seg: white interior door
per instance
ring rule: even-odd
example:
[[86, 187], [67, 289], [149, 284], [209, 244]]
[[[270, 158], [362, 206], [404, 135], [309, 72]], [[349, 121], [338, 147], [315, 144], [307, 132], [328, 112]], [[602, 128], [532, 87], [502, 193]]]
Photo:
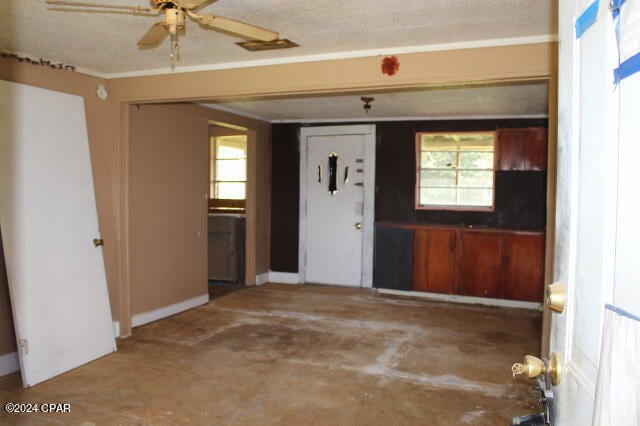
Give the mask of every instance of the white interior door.
[[374, 164], [367, 154], [373, 145], [372, 126], [343, 126], [303, 129], [302, 143], [306, 156], [304, 177], [303, 236], [305, 243], [301, 248], [304, 253], [302, 268], [305, 282], [351, 286], [370, 285], [369, 269], [372, 265], [369, 238], [372, 234], [372, 197], [366, 193], [371, 190]]
[[[612, 17], [608, 1], [597, 0], [597, 18], [591, 27], [577, 39], [574, 27], [575, 18], [590, 1], [562, 0], [560, 6], [559, 134], [557, 213], [555, 279], [567, 283], [567, 305], [564, 313], [552, 316], [551, 351], [560, 354], [565, 363], [562, 381], [556, 389], [556, 425], [631, 424], [626, 422], [594, 423], [594, 410], [597, 393], [607, 393], [612, 384], [597, 381], [602, 372], [603, 326], [607, 313], [606, 304], [617, 304], [637, 314], [640, 309], [640, 294], [637, 285], [640, 274], [637, 269], [639, 229], [637, 225], [637, 184], [640, 174], [637, 165], [637, 141], [640, 135], [637, 124], [638, 89], [633, 96], [633, 105], [620, 102], [621, 90], [630, 82], [624, 82], [619, 86], [614, 85], [613, 72], [618, 62], [616, 24]], [[625, 120], [635, 123], [629, 127], [628, 140], [620, 131]], [[613, 297], [615, 293], [627, 289], [624, 298]], [[607, 412], [626, 410], [608, 407]], [[623, 146], [629, 151], [621, 156]], [[633, 388], [622, 392], [629, 395]], [[627, 228], [621, 233], [620, 225]]]
[[0, 80], [0, 222], [22, 375], [24, 387], [29, 387], [116, 350], [101, 248], [94, 246], [93, 241], [99, 234], [83, 99], [80, 97]]

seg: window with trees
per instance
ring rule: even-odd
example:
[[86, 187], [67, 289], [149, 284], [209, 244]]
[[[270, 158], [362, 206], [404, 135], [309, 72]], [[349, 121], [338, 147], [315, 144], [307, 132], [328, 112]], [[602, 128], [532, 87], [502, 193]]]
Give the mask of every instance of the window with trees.
[[493, 210], [494, 202], [495, 132], [449, 132], [447, 133], [417, 133], [416, 138], [417, 166], [416, 209]]
[[245, 212], [247, 164], [247, 135], [234, 135], [232, 136], [212, 137], [210, 153], [210, 190], [209, 211], [214, 212], [241, 213]]

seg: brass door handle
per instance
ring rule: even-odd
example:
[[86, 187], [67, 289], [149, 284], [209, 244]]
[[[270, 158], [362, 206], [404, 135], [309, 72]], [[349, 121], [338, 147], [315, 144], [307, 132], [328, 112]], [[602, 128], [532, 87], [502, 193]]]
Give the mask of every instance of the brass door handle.
[[354, 223], [356, 224], [354, 225], [356, 229], [360, 230], [362, 228], [362, 224], [360, 222], [356, 222], [358, 223]]
[[95, 247], [104, 246], [104, 240], [100, 238], [101, 239], [93, 239], [93, 243]]
[[560, 357], [557, 353], [552, 353], [549, 360], [538, 358], [527, 354], [524, 359], [524, 363], [515, 363], [512, 367], [513, 376], [521, 375], [531, 379], [548, 373], [554, 386], [559, 384], [562, 376], [562, 365]]

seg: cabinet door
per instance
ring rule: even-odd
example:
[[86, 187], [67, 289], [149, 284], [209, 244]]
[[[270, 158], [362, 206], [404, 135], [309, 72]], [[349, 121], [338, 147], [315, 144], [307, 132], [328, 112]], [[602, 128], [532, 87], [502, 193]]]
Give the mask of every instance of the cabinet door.
[[544, 277], [545, 239], [544, 234], [532, 234], [510, 233], [506, 236], [505, 243], [504, 269], [503, 280], [504, 298], [514, 300], [541, 302], [543, 297]]
[[504, 171], [525, 170], [541, 171], [546, 170], [547, 156], [547, 129], [543, 128], [524, 128], [522, 129], [499, 129], [498, 134], [498, 170]]
[[417, 291], [451, 294], [455, 292], [455, 272], [456, 230], [422, 229], [416, 229], [414, 233], [413, 256], [413, 269], [412, 290]]
[[502, 298], [501, 274], [502, 270], [502, 256], [504, 241], [504, 233], [461, 230], [459, 235], [457, 263], [457, 294], [478, 297]]
[[395, 227], [376, 226], [375, 233], [374, 260], [374, 272], [373, 281], [374, 287], [399, 290], [411, 290], [411, 273], [413, 238], [413, 230]]

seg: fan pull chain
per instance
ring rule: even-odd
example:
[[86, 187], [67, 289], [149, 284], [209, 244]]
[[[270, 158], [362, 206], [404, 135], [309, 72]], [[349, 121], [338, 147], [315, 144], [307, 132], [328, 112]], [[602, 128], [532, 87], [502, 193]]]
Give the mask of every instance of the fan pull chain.
[[171, 34], [171, 43], [170, 54], [169, 56], [173, 67], [175, 61], [179, 61], [180, 59], [179, 47], [178, 40], [178, 35], [176, 32], [175, 34]]

